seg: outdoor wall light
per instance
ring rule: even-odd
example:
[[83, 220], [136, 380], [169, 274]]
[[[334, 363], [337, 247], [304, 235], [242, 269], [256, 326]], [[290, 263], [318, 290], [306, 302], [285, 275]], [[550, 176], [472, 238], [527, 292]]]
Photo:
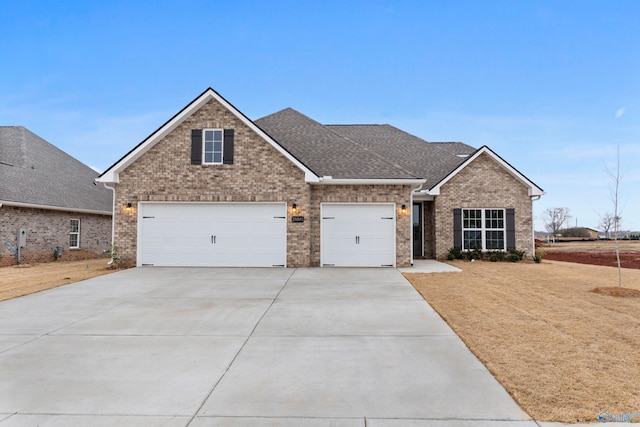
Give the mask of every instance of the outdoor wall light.
[[131, 213], [132, 209], [132, 203], [130, 202], [128, 202], [125, 209], [127, 213]]
[[406, 212], [406, 206], [407, 205], [403, 204], [401, 206], [401, 211], [404, 215]]
[[295, 203], [293, 203], [292, 206], [292, 213], [295, 214], [298, 212], [297, 204]]

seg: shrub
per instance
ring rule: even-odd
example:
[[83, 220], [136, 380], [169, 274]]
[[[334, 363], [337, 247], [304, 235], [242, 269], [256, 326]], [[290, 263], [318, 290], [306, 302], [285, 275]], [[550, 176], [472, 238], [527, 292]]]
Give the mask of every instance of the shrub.
[[464, 256], [460, 247], [451, 247], [449, 251], [447, 258], [449, 260], [459, 259], [463, 259], [465, 257]]
[[111, 258], [113, 267], [117, 267], [116, 268], [120, 266], [120, 262], [119, 247], [115, 245], [112, 245], [111, 250]]
[[514, 248], [513, 248], [509, 250], [509, 259], [513, 262], [523, 261], [525, 255], [525, 251], [520, 251]]
[[541, 262], [543, 258], [543, 253], [542, 251], [538, 251], [533, 255], [532, 256], [533, 261], [536, 263], [541, 263]]
[[473, 249], [472, 249], [467, 252], [467, 256], [469, 260], [479, 260], [483, 258], [483, 254], [481, 249], [476, 245], [474, 245]]
[[492, 262], [502, 261], [503, 260], [505, 255], [503, 251], [492, 251], [489, 256], [489, 260]]

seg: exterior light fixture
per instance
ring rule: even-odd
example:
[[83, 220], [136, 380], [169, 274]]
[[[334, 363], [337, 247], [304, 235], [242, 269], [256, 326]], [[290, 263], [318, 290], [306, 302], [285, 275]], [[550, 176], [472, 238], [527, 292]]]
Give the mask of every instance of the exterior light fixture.
[[298, 212], [297, 204], [295, 203], [293, 203], [292, 206], [292, 213], [295, 214]]
[[130, 202], [129, 201], [126, 205], [126, 209], [127, 213], [131, 212], [132, 208], [132, 203]]
[[406, 206], [407, 205], [403, 204], [401, 206], [401, 211], [403, 214], [406, 213]]

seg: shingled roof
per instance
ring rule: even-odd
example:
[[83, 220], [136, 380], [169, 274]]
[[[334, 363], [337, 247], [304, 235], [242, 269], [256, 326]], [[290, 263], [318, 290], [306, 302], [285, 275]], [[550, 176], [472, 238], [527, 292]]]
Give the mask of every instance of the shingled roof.
[[477, 150], [463, 143], [431, 143], [413, 135], [387, 124], [382, 125], [328, 125], [326, 126], [347, 138], [386, 158], [415, 175], [426, 180], [423, 188], [430, 188], [446, 176], [464, 161], [466, 157]]
[[254, 121], [256, 125], [319, 176], [330, 176], [335, 179], [411, 179], [420, 178], [418, 175], [362, 144], [344, 136], [330, 127], [323, 125], [291, 108], [288, 108]]
[[23, 127], [19, 126], [0, 126], [0, 202], [4, 203], [71, 211], [112, 214], [112, 192], [101, 185], [95, 185], [94, 180], [99, 174], [87, 166]]
[[423, 187], [429, 188], [436, 184], [463, 162], [466, 158], [477, 150], [463, 143], [431, 143], [389, 125], [323, 125], [292, 109], [288, 108], [255, 121], [256, 124], [287, 150], [320, 176], [329, 175], [335, 178], [367, 179], [410, 178], [421, 178], [427, 180]]

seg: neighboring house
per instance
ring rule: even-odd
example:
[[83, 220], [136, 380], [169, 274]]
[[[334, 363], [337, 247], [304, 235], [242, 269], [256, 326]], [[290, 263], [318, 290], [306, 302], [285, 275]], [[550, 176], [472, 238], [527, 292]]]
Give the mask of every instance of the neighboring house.
[[208, 89], [103, 173], [97, 181], [115, 187], [114, 237], [122, 262], [137, 265], [226, 266], [409, 266], [414, 258], [444, 258], [453, 246], [469, 249], [477, 246], [485, 250], [517, 248], [533, 254], [532, 201], [544, 192], [486, 146], [476, 149], [461, 143], [430, 143], [389, 125], [323, 125], [289, 108], [253, 122], [215, 91]]
[[54, 251], [59, 247], [59, 259], [72, 260], [99, 257], [110, 250], [113, 201], [113, 192], [101, 185], [96, 185], [95, 178], [100, 174], [21, 126], [1, 126], [0, 131], [0, 266], [17, 264], [16, 253], [19, 229], [24, 246], [20, 248], [21, 263], [46, 262], [55, 260]]
[[598, 239], [599, 231], [595, 230], [591, 228], [585, 228], [589, 235], [589, 238], [594, 239]]

